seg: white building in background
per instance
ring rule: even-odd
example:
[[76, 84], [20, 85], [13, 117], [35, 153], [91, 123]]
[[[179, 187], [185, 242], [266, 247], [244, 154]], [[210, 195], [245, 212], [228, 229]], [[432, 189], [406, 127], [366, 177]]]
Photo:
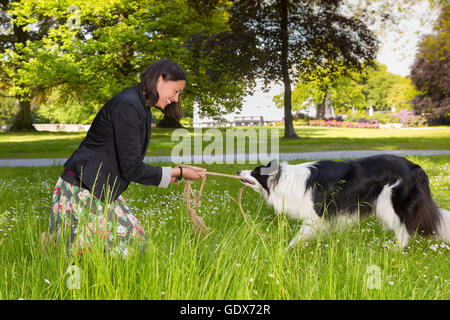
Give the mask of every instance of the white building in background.
[[267, 125], [284, 120], [284, 108], [277, 108], [273, 101], [273, 97], [283, 92], [283, 88], [279, 85], [275, 85], [267, 92], [263, 92], [261, 82], [257, 87], [253, 96], [249, 96], [244, 99], [242, 110], [227, 114], [223, 116], [224, 121], [221, 123], [212, 119], [207, 117], [203, 118], [199, 116], [198, 106], [194, 106], [193, 123], [193, 127], [222, 126], [245, 125]]
[[274, 106], [258, 106], [244, 105], [241, 111], [239, 111], [223, 115], [223, 119], [219, 121], [209, 117], [200, 117], [198, 104], [194, 106], [193, 121], [193, 127], [229, 126], [261, 125], [264, 126], [269, 125], [283, 120], [284, 116], [284, 108], [280, 109]]
[[[267, 92], [262, 91], [261, 85], [258, 85], [255, 95], [246, 97], [243, 104], [242, 110], [228, 114], [224, 114], [221, 122], [208, 117], [201, 117], [199, 113], [198, 105], [194, 105], [193, 122], [193, 126], [196, 127], [228, 126], [255, 125], [270, 125], [284, 120], [284, 108], [277, 108], [273, 101], [273, 97], [282, 93], [284, 89], [282, 86], [276, 85], [274, 86]], [[315, 118], [317, 114], [317, 109], [311, 98], [304, 102], [305, 108], [299, 112], [304, 114], [311, 118]], [[335, 116], [334, 110], [331, 99], [329, 96], [325, 105], [325, 118], [331, 118]], [[291, 113], [295, 114], [299, 111], [294, 111]]]

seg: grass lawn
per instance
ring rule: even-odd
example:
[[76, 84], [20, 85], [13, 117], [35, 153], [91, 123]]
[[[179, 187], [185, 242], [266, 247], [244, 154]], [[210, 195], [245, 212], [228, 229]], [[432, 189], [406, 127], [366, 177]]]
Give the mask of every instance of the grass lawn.
[[[450, 127], [437, 127], [413, 129], [368, 129], [346, 128], [300, 127], [296, 127], [296, 131], [301, 138], [293, 140], [287, 139], [279, 139], [279, 152], [299, 152], [341, 150], [402, 150], [407, 149], [430, 150], [450, 150]], [[61, 133], [39, 132], [34, 134], [24, 133], [0, 133], [0, 158], [67, 158], [78, 146], [84, 137], [86, 133]], [[179, 140], [171, 141], [172, 129], [153, 128], [151, 139], [147, 155], [151, 156], [170, 155], [174, 146], [178, 144]], [[187, 128], [194, 144], [193, 136], [200, 134], [192, 128]], [[213, 131], [207, 131], [210, 129], [204, 129], [200, 132], [206, 137], [211, 135]], [[250, 150], [248, 145], [256, 142], [246, 139], [246, 151]], [[203, 149], [212, 142], [208, 140], [203, 140]], [[283, 137], [283, 128], [278, 128], [279, 136]], [[252, 130], [261, 128], [251, 126]], [[226, 129], [217, 129], [224, 133]], [[270, 149], [270, 141], [271, 133], [268, 137]], [[245, 126], [244, 130], [250, 128]], [[225, 151], [225, 144], [222, 149]]]
[[[332, 299], [437, 299], [448, 300], [450, 296], [450, 250], [448, 244], [421, 238], [412, 238], [406, 251], [394, 249], [394, 233], [383, 231], [376, 220], [370, 219], [346, 231], [334, 232], [327, 236], [289, 250], [285, 249], [301, 223], [275, 214], [251, 189], [244, 190], [243, 203], [252, 227], [245, 225], [236, 203], [240, 182], [220, 177], [208, 177], [202, 199], [202, 206], [197, 212], [211, 229], [205, 237], [195, 239], [182, 198], [182, 186], [171, 186], [167, 189], [131, 184], [124, 196], [145, 229], [148, 237], [147, 250], [141, 254], [124, 259], [96, 251], [77, 258], [66, 256], [63, 246], [54, 250], [42, 251], [39, 247], [39, 234], [48, 228], [51, 194], [62, 167], [0, 168], [0, 299]], [[440, 207], [450, 209], [450, 156], [417, 157], [407, 157], [422, 166], [429, 176], [433, 197]], [[435, 138], [426, 131], [411, 131], [404, 144], [411, 145], [418, 132], [423, 139], [438, 144], [436, 149], [449, 147], [436, 141], [443, 138], [448, 139], [448, 130], [432, 130], [442, 138]], [[38, 134], [26, 143], [47, 143], [71, 137], [70, 144], [76, 145], [82, 135], [54, 135]], [[308, 139], [324, 139], [330, 148], [335, 142], [338, 147], [339, 137], [331, 137], [329, 131], [311, 128]], [[207, 165], [208, 170], [229, 173], [255, 165]], [[370, 135], [379, 132], [375, 130], [359, 138], [366, 147]], [[2, 147], [2, 156], [13, 156]], [[308, 128], [298, 128], [305, 136]], [[398, 135], [396, 139], [403, 139], [393, 130], [390, 135]], [[386, 139], [381, 130], [378, 139]], [[44, 146], [36, 151], [42, 156]], [[198, 190], [199, 181], [193, 187]], [[8, 135], [2, 135], [3, 142]]]

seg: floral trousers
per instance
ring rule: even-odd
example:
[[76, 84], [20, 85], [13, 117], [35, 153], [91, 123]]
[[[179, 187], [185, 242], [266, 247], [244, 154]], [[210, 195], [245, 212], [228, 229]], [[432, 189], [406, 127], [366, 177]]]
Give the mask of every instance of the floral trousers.
[[145, 245], [147, 240], [144, 230], [126, 203], [123, 197], [119, 196], [117, 200], [109, 204], [101, 201], [86, 189], [71, 184], [59, 178], [54, 189], [51, 204], [52, 204], [50, 216], [50, 236], [55, 238], [55, 242], [60, 242], [63, 238], [66, 242], [66, 249], [77, 254], [82, 254], [87, 251], [91, 251], [94, 246], [106, 246], [113, 254], [117, 253], [123, 256], [127, 256], [131, 250], [136, 248], [145, 249]]

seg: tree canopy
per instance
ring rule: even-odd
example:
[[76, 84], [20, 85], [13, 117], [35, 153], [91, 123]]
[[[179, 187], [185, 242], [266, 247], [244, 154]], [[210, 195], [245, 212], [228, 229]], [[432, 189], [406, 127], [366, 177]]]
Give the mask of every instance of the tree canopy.
[[435, 25], [433, 34], [426, 36], [421, 42], [417, 56], [411, 72], [411, 80], [420, 92], [413, 100], [414, 108], [416, 112], [424, 115], [430, 123], [439, 124], [450, 124], [450, 5], [447, 4], [442, 10], [442, 12]]
[[[1, 59], [3, 72], [9, 75], [11, 92], [25, 101], [33, 99], [33, 103], [37, 105], [51, 97], [58, 105], [80, 107], [87, 115], [91, 116], [111, 97], [125, 88], [137, 84], [138, 74], [151, 63], [165, 57], [170, 58], [178, 63], [186, 70], [189, 80], [183, 96], [183, 106], [186, 111], [190, 111], [194, 102], [204, 103], [206, 95], [210, 104], [218, 105], [234, 99], [230, 97], [242, 98], [240, 82], [223, 81], [220, 86], [216, 83], [203, 81], [209, 69], [204, 67], [208, 62], [193, 58], [184, 41], [191, 35], [205, 30], [216, 33], [225, 29], [228, 1], [210, 1], [206, 7], [198, 7], [196, 1], [180, 0], [162, 0], [126, 1], [122, 0], [100, 1], [95, 0], [79, 1], [23, 0], [15, 2], [8, 2], [2, 15], [14, 28], [22, 30], [26, 36], [25, 41], [3, 49]], [[39, 31], [39, 36], [32, 36], [35, 32]]]
[[331, 77], [344, 67], [348, 69], [361, 69], [363, 65], [373, 59], [377, 50], [377, 42], [374, 35], [357, 16], [344, 13], [341, 8], [344, 1], [322, 1], [318, 0], [300, 1], [288, 0], [266, 1], [256, 1], [242, 0], [233, 2], [228, 23], [229, 29], [217, 35], [213, 35], [197, 44], [217, 65], [225, 66], [226, 69], [233, 70], [236, 75], [251, 83], [258, 77], [263, 79], [266, 85], [272, 82], [281, 82], [284, 86], [285, 138], [297, 137], [293, 127], [291, 109], [291, 81], [302, 75], [316, 78]]
[[[390, 109], [394, 106], [398, 109], [411, 109], [411, 100], [417, 93], [409, 78], [407, 78], [387, 72], [387, 66], [378, 63], [373, 67], [368, 67], [360, 72], [354, 72], [349, 75], [344, 75], [332, 80], [324, 78], [319, 82], [315, 81], [299, 79], [293, 91], [293, 97], [292, 102], [293, 110], [303, 110], [309, 103], [313, 103], [317, 108], [323, 101], [327, 92], [330, 94], [333, 107], [338, 110], [345, 111], [354, 108], [358, 110], [367, 109], [372, 107], [376, 110], [386, 110]], [[273, 99], [278, 107], [282, 107], [281, 95]], [[330, 89], [327, 91], [321, 90], [324, 83]]]
[[[243, 97], [254, 90], [256, 80], [263, 79], [266, 85], [276, 82], [284, 84], [283, 102], [285, 113], [285, 137], [297, 137], [293, 128], [291, 111], [306, 93], [292, 92], [292, 82], [302, 78], [302, 86], [315, 91], [314, 98], [322, 106], [327, 95], [333, 95], [338, 87], [346, 92], [346, 96], [334, 96], [335, 104], [365, 106], [370, 101], [377, 101], [377, 108], [385, 108], [392, 104], [400, 105], [409, 95], [409, 82], [404, 79], [385, 79], [376, 72], [371, 78], [373, 82], [361, 83], [360, 71], [373, 65], [378, 43], [373, 26], [395, 26], [394, 16], [389, 14], [390, 0], [367, 0], [355, 2], [342, 0], [273, 0], [266, 1], [233, 0], [106, 0], [60, 0], [0, 0], [0, 90], [10, 106], [13, 99], [17, 107], [15, 128], [31, 128], [30, 108], [45, 104], [42, 114], [55, 114], [61, 119], [69, 118], [78, 122], [89, 122], [103, 103], [117, 93], [137, 82], [139, 72], [154, 61], [166, 57], [176, 61], [187, 71], [188, 81], [182, 99], [183, 108], [189, 113], [196, 103], [202, 115], [215, 116], [232, 111], [242, 106]], [[444, 24], [436, 30], [436, 34], [424, 41], [429, 52], [435, 52], [441, 60], [448, 50], [448, 40], [443, 47], [440, 34], [448, 38], [448, 25]], [[426, 98], [435, 101], [417, 80], [415, 85], [423, 92], [424, 100], [416, 100], [417, 109], [425, 110]], [[409, 1], [403, 0], [391, 7], [406, 16]], [[435, 5], [444, 7], [446, 2], [442, 0], [428, 0]], [[445, 104], [433, 109], [441, 110]], [[427, 0], [414, 0], [413, 3]], [[445, 66], [438, 71], [444, 72]]]

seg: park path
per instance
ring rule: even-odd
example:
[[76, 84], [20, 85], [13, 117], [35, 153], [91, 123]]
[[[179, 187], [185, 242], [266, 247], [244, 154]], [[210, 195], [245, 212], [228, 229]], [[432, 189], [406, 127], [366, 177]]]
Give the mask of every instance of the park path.
[[[401, 156], [410, 156], [419, 155], [428, 156], [435, 155], [450, 154], [450, 150], [346, 150], [340, 151], [323, 151], [315, 152], [293, 153], [279, 153], [278, 160], [285, 161], [301, 159], [307, 160], [328, 159], [352, 159], [381, 154], [389, 154]], [[0, 159], [0, 167], [31, 167], [54, 166], [62, 165], [67, 159], [65, 158], [42, 158], [38, 159]], [[226, 163], [231, 160], [224, 155], [219, 158], [208, 156], [194, 156], [187, 158], [183, 158], [184, 163], [221, 163]], [[236, 161], [245, 157], [246, 163], [250, 160], [254, 160], [268, 161], [272, 159], [277, 158], [276, 155], [265, 155], [261, 157], [256, 154], [236, 154], [233, 163], [237, 163]], [[147, 163], [168, 163], [172, 162], [172, 156], [147, 156], [143, 161]]]

